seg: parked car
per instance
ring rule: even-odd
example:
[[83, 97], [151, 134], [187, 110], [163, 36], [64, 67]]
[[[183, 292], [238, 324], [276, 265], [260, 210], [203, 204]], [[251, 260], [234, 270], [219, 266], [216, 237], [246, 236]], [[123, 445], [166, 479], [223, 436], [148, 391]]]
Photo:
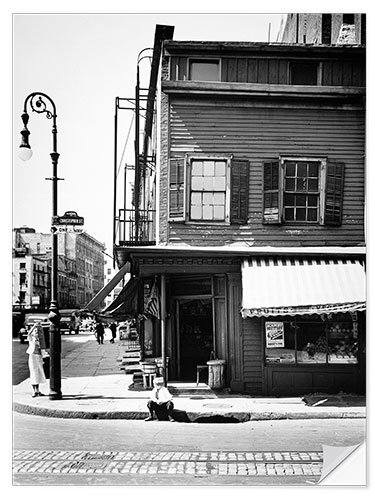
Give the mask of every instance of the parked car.
[[40, 314], [34, 313], [36, 314], [25, 314], [25, 324], [24, 328], [21, 328], [19, 334], [19, 339], [21, 343], [27, 342], [28, 331], [34, 326], [37, 321], [41, 321], [41, 326], [42, 326], [46, 344], [47, 348], [49, 347], [49, 327], [50, 323], [48, 319], [48, 313], [38, 313]]

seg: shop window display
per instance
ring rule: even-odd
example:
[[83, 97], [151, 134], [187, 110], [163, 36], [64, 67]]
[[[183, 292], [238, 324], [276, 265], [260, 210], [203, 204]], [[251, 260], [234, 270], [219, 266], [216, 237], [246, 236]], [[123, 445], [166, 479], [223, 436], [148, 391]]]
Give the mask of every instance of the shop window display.
[[298, 318], [275, 318], [275, 321], [265, 321], [265, 359], [267, 364], [273, 363], [306, 364], [353, 364], [357, 363], [358, 339], [358, 327], [356, 314], [333, 314], [328, 317], [313, 316], [306, 316]]

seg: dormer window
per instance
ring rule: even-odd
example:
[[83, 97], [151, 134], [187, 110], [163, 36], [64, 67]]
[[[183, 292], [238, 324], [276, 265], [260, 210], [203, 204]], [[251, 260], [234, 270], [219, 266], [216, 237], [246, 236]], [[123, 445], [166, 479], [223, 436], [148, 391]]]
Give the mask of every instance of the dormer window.
[[220, 81], [220, 63], [219, 59], [191, 59], [189, 62], [189, 79], [196, 81]]

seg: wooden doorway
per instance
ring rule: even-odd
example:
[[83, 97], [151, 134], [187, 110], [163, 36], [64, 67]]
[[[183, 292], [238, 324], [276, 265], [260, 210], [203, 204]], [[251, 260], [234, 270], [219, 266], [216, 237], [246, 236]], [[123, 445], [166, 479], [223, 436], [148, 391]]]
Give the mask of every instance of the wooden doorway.
[[178, 377], [180, 380], [191, 381], [195, 380], [197, 365], [206, 363], [210, 358], [211, 353], [214, 349], [213, 316], [213, 311], [212, 296], [206, 297], [198, 296], [186, 298], [178, 298], [176, 301], [177, 325], [177, 341]]

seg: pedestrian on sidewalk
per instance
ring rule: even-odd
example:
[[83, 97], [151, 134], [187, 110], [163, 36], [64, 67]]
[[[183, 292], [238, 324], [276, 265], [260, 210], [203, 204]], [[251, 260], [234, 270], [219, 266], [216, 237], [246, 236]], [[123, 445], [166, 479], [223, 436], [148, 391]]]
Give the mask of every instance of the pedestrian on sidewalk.
[[97, 343], [99, 344], [103, 344], [104, 334], [104, 327], [101, 321], [99, 320], [98, 320], [95, 327]]
[[158, 421], [164, 420], [162, 421], [168, 420], [173, 422], [172, 414], [174, 407], [172, 396], [169, 391], [164, 385], [164, 381], [163, 377], [154, 377], [154, 389], [152, 390], [151, 397], [147, 404], [148, 409], [150, 414], [144, 421], [150, 421], [154, 420], [154, 412], [156, 415]]
[[46, 380], [43, 367], [43, 356], [47, 356], [46, 345], [42, 326], [40, 320], [32, 327], [28, 333], [28, 338], [29, 346], [26, 352], [29, 354], [29, 358], [28, 362], [30, 374], [30, 381], [33, 389], [33, 393], [32, 397], [45, 396], [39, 390], [39, 384], [46, 383]]
[[116, 322], [112, 322], [110, 326], [110, 328], [112, 335], [112, 339], [110, 339], [110, 343], [114, 343], [116, 336], [117, 328], [117, 324]]

